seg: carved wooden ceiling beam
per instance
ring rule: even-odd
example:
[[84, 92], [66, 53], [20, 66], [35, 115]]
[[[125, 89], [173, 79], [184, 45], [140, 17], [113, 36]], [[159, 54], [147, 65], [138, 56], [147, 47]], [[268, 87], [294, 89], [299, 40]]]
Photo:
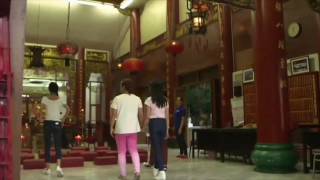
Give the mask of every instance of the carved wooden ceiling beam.
[[98, 1], [106, 3], [110, 3], [118, 5], [120, 5], [120, 3], [124, 0], [95, 0]]
[[220, 3], [227, 4], [237, 7], [241, 8], [250, 9], [254, 10], [255, 8], [255, 0], [206, 0], [204, 1], [211, 2]]

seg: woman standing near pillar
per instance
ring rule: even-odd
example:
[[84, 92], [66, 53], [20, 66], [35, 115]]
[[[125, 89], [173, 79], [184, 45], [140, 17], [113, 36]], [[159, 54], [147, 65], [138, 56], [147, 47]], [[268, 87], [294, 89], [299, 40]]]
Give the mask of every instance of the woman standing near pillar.
[[166, 174], [164, 170], [164, 162], [163, 149], [165, 141], [169, 136], [168, 127], [169, 129], [169, 114], [168, 103], [167, 99], [164, 94], [164, 90], [163, 83], [157, 82], [151, 83], [151, 97], [148, 97], [145, 102], [146, 107], [145, 116], [144, 127], [146, 127], [148, 123], [150, 132], [152, 146], [154, 147], [154, 158], [154, 163], [153, 174], [155, 177], [155, 179], [166, 179]]
[[140, 123], [142, 119], [143, 112], [141, 99], [137, 96], [133, 94], [134, 88], [133, 81], [129, 79], [125, 79], [120, 84], [120, 88], [121, 94], [115, 97], [111, 105], [111, 123], [110, 132], [111, 136], [115, 136], [116, 141], [117, 145], [118, 155], [118, 161], [120, 168], [120, 175], [119, 179], [123, 180], [127, 180], [126, 161], [126, 153], [128, 149], [132, 159], [134, 165], [135, 173], [135, 180], [140, 180], [140, 160], [137, 147], [138, 135], [137, 133], [140, 132]]

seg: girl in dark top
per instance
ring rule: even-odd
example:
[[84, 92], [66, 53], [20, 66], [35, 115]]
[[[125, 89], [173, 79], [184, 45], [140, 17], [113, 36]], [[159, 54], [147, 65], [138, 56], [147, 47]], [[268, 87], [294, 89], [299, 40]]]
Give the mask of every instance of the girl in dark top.
[[185, 127], [184, 129], [186, 122], [186, 110], [183, 105], [181, 97], [178, 97], [176, 102], [177, 104], [177, 106], [175, 114], [175, 125], [176, 139], [178, 143], [180, 151], [180, 154], [176, 157], [185, 159], [188, 157], [187, 154], [187, 146], [185, 140]]

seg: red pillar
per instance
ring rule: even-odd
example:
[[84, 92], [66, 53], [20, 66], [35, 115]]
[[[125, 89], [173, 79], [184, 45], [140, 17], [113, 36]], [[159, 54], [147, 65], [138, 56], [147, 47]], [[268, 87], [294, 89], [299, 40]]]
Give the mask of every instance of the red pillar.
[[76, 115], [78, 122], [79, 123], [81, 124], [81, 128], [85, 128], [85, 86], [85, 65], [84, 48], [80, 48], [79, 53], [79, 59], [77, 63], [77, 72], [76, 78], [77, 76], [76, 93], [77, 98], [76, 100], [77, 110], [76, 108], [77, 115]]
[[258, 144], [256, 145], [256, 149], [253, 155], [257, 171], [275, 173], [285, 173], [293, 171], [297, 160], [293, 145], [290, 142], [288, 110], [288, 93], [287, 84], [284, 34], [283, 11], [283, 0], [256, 0], [256, 49], [256, 75], [257, 97], [257, 114], [258, 136]]
[[131, 39], [130, 45], [131, 55], [132, 57], [136, 57], [139, 56], [141, 43], [141, 36], [140, 19], [140, 13], [139, 9], [134, 9], [131, 14], [130, 21]]
[[[113, 91], [112, 93], [112, 61], [110, 58], [107, 64], [107, 74], [105, 86], [106, 100], [106, 124], [104, 136], [106, 141], [108, 142], [108, 146], [114, 148], [113, 146], [114, 146], [112, 138], [109, 132], [110, 126], [110, 109], [112, 98], [113, 98], [112, 95]], [[111, 56], [108, 57], [111, 58]]]
[[[4, 97], [0, 99], [0, 104], [0, 179], [4, 179], [8, 178], [9, 180], [13, 180], [13, 173], [14, 163], [13, 158], [14, 134], [13, 135], [14, 129], [14, 115], [12, 107], [13, 102], [12, 91], [12, 80], [11, 71], [10, 46], [10, 42], [9, 40], [10, 36], [9, 19], [8, 14], [4, 17], [0, 17], [0, 80], [4, 82], [0, 82], [0, 96]], [[2, 89], [6, 87], [6, 90]], [[21, 115], [19, 119], [21, 121]]]
[[233, 123], [233, 119], [231, 109], [231, 103], [230, 101], [233, 96], [232, 74], [233, 70], [233, 58], [232, 35], [232, 29], [231, 22], [232, 24], [231, 15], [231, 8], [229, 5], [225, 5], [221, 4], [219, 7], [219, 15], [220, 37], [220, 41], [221, 55], [220, 53], [221, 64], [220, 69], [221, 67], [221, 127], [225, 128], [226, 127], [231, 127]]
[[[8, 92], [10, 97], [11, 105], [11, 109], [9, 113], [11, 124], [11, 131], [10, 133], [11, 139], [8, 141], [11, 142], [12, 149], [7, 149], [10, 153], [8, 157], [11, 161], [9, 165], [9, 174], [7, 174], [5, 179], [10, 180], [20, 180], [20, 159], [21, 143], [20, 139], [21, 131], [21, 123], [22, 103], [21, 99], [22, 91], [23, 71], [24, 61], [24, 51], [25, 47], [24, 45], [26, 14], [26, 0], [1, 0], [0, 4], [1, 18], [3, 8], [10, 9], [10, 15], [9, 19], [10, 24], [5, 26], [9, 27], [9, 33], [0, 32], [0, 36], [4, 35], [3, 37], [9, 38], [10, 33], [10, 63], [5, 63], [9, 66], [11, 66], [11, 69], [9, 74], [14, 74], [8, 80], [13, 88], [9, 87]], [[0, 42], [5, 39], [4, 38], [0, 38]], [[1, 60], [0, 60], [1, 63], [6, 62]], [[6, 44], [9, 45], [9, 40]], [[0, 164], [3, 163], [0, 159]], [[0, 132], [1, 135], [1, 129]]]
[[[167, 83], [167, 94], [169, 101], [169, 113], [170, 127], [173, 127], [173, 118], [175, 109], [176, 89], [177, 84], [176, 81], [176, 60], [174, 55], [168, 54], [167, 57], [168, 57], [166, 62], [167, 66], [167, 73], [166, 77]], [[176, 36], [177, 13], [178, 5], [177, 7], [177, 2], [174, 0], [167, 0], [167, 19], [168, 23], [167, 28], [168, 38], [168, 42], [175, 40]]]

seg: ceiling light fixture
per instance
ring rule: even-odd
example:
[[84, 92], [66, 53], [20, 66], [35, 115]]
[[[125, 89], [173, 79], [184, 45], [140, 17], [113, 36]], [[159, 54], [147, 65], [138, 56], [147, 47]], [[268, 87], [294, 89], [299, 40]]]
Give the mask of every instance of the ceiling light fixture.
[[122, 1], [120, 5], [120, 9], [125, 9], [130, 6], [133, 2], [133, 0], [126, 0]]
[[110, 3], [101, 2], [97, 1], [89, 0], [66, 0], [71, 3], [75, 3], [85, 5], [97, 7], [106, 7], [104, 6], [114, 7], [114, 5]]

